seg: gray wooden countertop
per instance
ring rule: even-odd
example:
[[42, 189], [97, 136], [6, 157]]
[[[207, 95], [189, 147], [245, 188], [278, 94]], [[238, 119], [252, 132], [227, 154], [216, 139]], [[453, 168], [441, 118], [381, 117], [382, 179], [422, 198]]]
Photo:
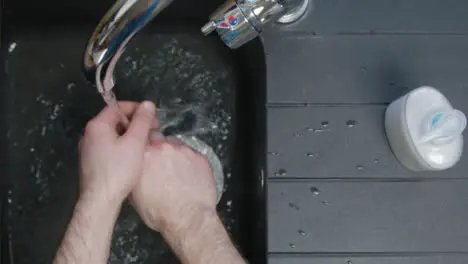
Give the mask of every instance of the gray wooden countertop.
[[389, 148], [383, 127], [385, 110], [389, 103], [413, 89], [423, 85], [430, 85], [442, 91], [455, 107], [468, 114], [468, 1], [458, 0], [387, 0], [381, 1], [315, 0], [313, 8], [303, 20], [285, 27], [273, 26], [266, 31], [264, 39], [268, 70], [268, 156], [267, 161], [268, 183], [268, 234], [269, 264], [336, 264], [367, 264], [371, 263], [402, 264], [468, 263], [468, 157], [466, 153], [454, 168], [442, 172], [416, 173], [407, 170], [400, 165]]

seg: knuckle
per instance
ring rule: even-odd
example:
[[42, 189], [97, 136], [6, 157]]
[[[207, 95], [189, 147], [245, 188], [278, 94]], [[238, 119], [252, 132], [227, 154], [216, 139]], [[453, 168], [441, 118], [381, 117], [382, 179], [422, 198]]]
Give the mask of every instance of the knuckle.
[[128, 134], [125, 138], [124, 140], [129, 146], [133, 146], [138, 144], [143, 141], [142, 139], [133, 134]]
[[140, 113], [142, 112], [138, 113], [134, 116], [134, 119], [137, 121], [152, 123], [152, 122], [154, 118], [155, 117], [148, 113]]
[[98, 133], [102, 128], [102, 124], [99, 122], [93, 119], [94, 120], [89, 121], [86, 126], [85, 129], [85, 135], [92, 135]]

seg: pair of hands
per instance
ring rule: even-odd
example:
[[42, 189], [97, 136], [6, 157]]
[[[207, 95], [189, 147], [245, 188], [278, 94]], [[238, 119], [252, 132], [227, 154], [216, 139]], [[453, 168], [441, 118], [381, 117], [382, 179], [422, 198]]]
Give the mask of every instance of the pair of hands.
[[120, 116], [114, 111], [108, 107], [103, 110], [93, 119], [89, 122], [79, 146], [80, 155], [81, 173], [80, 199], [96, 201], [102, 200], [119, 205], [128, 197], [146, 224], [155, 231], [163, 232], [167, 229], [188, 225], [192, 215], [201, 212], [216, 212], [216, 189], [209, 163], [204, 157], [185, 146], [175, 138], [165, 139], [158, 131], [158, 123], [155, 106], [150, 102], [137, 103], [133, 102], [120, 102], [120, 107], [125, 115], [132, 119], [127, 129], [123, 129], [120, 125]]

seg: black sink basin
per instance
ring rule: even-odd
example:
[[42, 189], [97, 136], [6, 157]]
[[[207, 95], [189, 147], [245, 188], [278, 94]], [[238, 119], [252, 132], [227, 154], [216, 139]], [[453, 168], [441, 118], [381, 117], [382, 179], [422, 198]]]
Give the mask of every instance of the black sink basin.
[[[99, 5], [89, 1], [60, 1], [22, 2], [10, 0], [5, 2], [2, 35], [2, 48], [5, 64], [5, 73], [2, 79], [3, 117], [3, 137], [5, 157], [2, 197], [2, 263], [50, 263], [63, 234], [77, 197], [78, 175], [76, 146], [85, 125], [105, 105], [95, 89], [85, 78], [81, 64], [86, 43], [100, 17], [113, 1], [100, 1]], [[152, 100], [162, 108], [189, 107], [196, 119], [191, 132], [213, 147], [222, 160], [227, 175], [224, 195], [219, 205], [219, 214], [237, 246], [250, 263], [266, 263], [265, 202], [264, 182], [265, 126], [265, 67], [263, 47], [260, 41], [256, 39], [235, 52], [229, 49], [215, 36], [203, 37], [198, 29], [220, 1], [201, 1], [202, 6], [190, 7], [190, 1], [176, 0], [172, 6], [135, 37], [117, 67], [118, 97], [122, 100]], [[160, 236], [146, 228], [130, 205], [125, 204], [115, 229], [112, 246], [110, 263], [179, 263]]]

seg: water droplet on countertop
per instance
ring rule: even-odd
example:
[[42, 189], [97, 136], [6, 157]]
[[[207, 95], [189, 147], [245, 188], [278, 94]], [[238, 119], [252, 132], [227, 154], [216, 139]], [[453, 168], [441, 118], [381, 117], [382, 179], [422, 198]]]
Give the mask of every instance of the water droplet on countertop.
[[354, 120], [348, 120], [346, 123], [346, 125], [350, 128], [352, 128], [356, 126], [357, 124], [358, 123]]
[[316, 187], [310, 187], [310, 191], [311, 191], [313, 195], [319, 195], [320, 194], [320, 190]]
[[307, 236], [307, 234], [304, 230], [300, 229], [299, 228], [298, 233], [302, 236]]
[[290, 205], [288, 206], [297, 210], [301, 209], [300, 208], [299, 206], [294, 203], [291, 202], [287, 205]]
[[381, 161], [378, 159], [374, 159], [373, 162], [375, 164], [379, 163]]
[[278, 156], [281, 155], [277, 152], [274, 152], [272, 152], [274, 151], [268, 152], [268, 155], [274, 156]]
[[360, 171], [364, 170], [364, 166], [360, 165], [359, 165], [355, 167], [357, 168], [356, 169]]
[[313, 153], [309, 152], [305, 154], [307, 155], [305, 156], [312, 158], [314, 158], [316, 155]]
[[286, 176], [287, 172], [285, 169], [279, 169], [275, 174], [275, 176]]
[[365, 66], [361, 66], [360, 69], [361, 71], [366, 72], [367, 71], [367, 67]]
[[346, 262], [348, 263], [346, 264], [352, 264], [354, 263], [350, 260]]
[[304, 136], [303, 135], [303, 133], [299, 132], [294, 132], [293, 136], [296, 137]]
[[327, 206], [331, 204], [329, 202], [324, 200], [325, 201], [321, 201], [321, 204], [326, 205], [327, 205]]
[[329, 126], [329, 122], [327, 121], [323, 121], [321, 124], [322, 127], [324, 128], [328, 128]]
[[314, 128], [308, 127], [310, 128], [306, 128], [306, 131], [309, 132], [315, 132], [316, 129]]
[[292, 243], [288, 245], [290, 246], [288, 247], [292, 248], [296, 248], [296, 245]]

